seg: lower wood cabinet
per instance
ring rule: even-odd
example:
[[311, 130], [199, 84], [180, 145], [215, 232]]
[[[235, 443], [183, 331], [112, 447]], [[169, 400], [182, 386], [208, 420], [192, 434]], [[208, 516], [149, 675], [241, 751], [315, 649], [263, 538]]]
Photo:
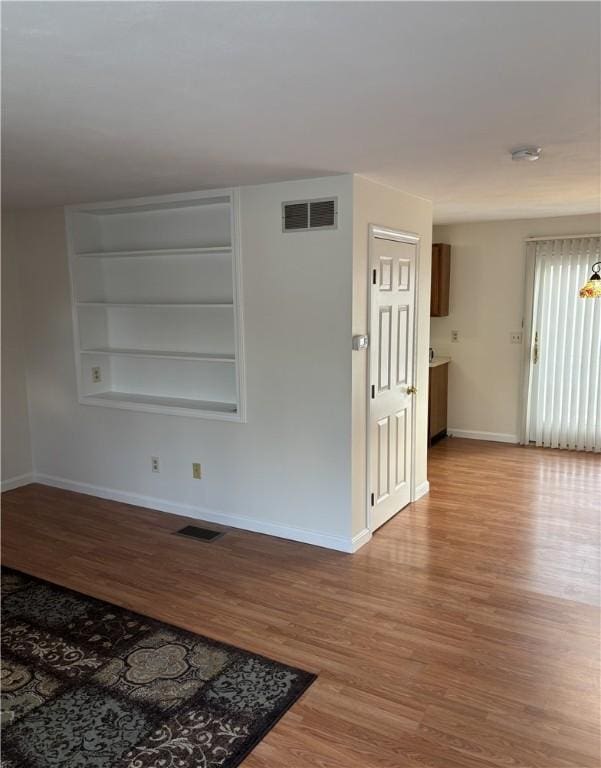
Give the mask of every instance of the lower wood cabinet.
[[437, 363], [434, 361], [429, 370], [429, 399], [428, 428], [429, 444], [431, 445], [447, 435], [447, 412], [448, 390], [448, 362]]

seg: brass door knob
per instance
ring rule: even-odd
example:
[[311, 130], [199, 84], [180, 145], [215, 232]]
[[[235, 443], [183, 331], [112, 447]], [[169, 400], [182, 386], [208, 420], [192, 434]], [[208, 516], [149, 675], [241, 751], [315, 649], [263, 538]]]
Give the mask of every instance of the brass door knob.
[[406, 391], [408, 395], [409, 394], [417, 394], [417, 388], [414, 386], [409, 386]]

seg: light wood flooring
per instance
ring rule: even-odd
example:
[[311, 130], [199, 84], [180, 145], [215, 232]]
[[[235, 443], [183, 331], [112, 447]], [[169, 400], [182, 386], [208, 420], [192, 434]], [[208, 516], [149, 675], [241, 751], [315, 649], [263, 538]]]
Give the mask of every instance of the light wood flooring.
[[599, 523], [601, 500], [601, 457], [448, 438], [432, 449], [430, 459], [431, 493], [396, 516], [358, 554], [350, 555], [236, 530], [209, 545], [170, 535], [187, 519], [33, 484], [4, 494], [2, 560], [6, 564], [159, 619], [318, 673], [320, 678], [246, 759], [244, 768], [472, 768], [599, 768]]

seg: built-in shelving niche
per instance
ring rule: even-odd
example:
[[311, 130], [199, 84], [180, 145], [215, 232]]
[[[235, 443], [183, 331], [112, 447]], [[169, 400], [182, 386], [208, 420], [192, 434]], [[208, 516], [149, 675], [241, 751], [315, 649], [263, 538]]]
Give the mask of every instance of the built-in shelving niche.
[[219, 191], [68, 207], [66, 213], [72, 286], [75, 347], [80, 402], [86, 404], [232, 420], [244, 420], [244, 389], [240, 265], [237, 219], [237, 194], [233, 191]]

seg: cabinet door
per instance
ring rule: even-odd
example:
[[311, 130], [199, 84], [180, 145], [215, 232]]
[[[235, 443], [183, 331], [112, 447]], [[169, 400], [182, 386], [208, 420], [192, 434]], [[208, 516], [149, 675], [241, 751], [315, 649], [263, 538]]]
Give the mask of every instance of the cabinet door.
[[429, 395], [430, 399], [429, 406], [429, 439], [446, 434], [447, 426], [448, 373], [448, 364], [443, 364], [430, 368], [429, 373]]
[[449, 312], [450, 268], [450, 245], [441, 243], [437, 243], [432, 245], [432, 267], [431, 290], [431, 316], [436, 317], [448, 316]]

